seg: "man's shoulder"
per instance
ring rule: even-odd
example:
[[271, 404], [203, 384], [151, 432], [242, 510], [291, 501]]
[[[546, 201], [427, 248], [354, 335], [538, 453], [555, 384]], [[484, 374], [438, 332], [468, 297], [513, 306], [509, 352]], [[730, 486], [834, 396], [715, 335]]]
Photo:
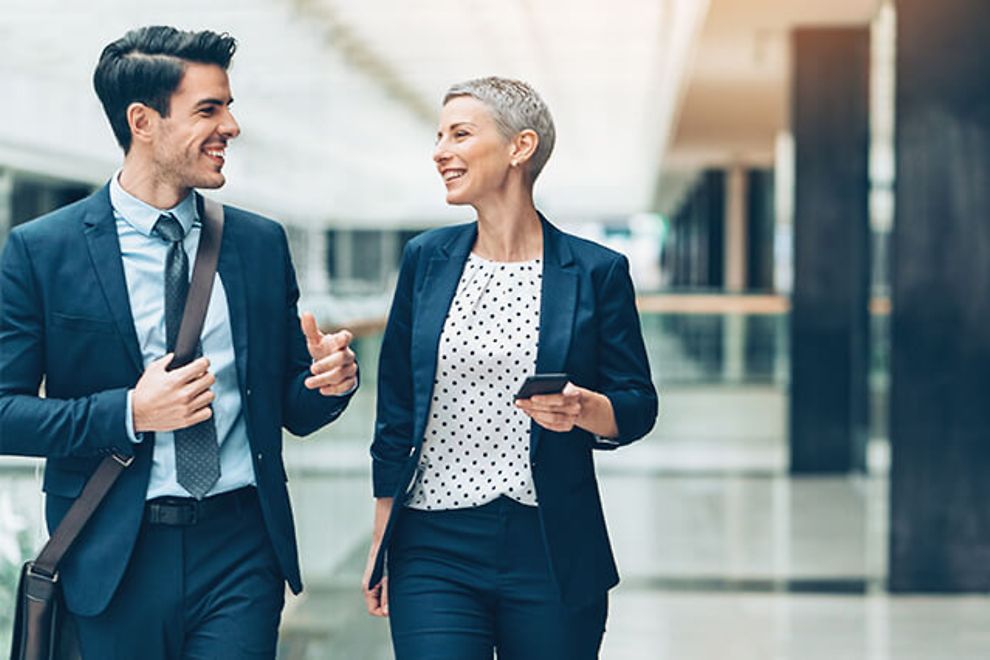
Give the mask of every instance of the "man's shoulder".
[[275, 220], [254, 212], [230, 205], [223, 204], [225, 222], [231, 222], [241, 231], [252, 233], [257, 232], [263, 235], [284, 235], [285, 231], [283, 226]]
[[55, 238], [67, 239], [74, 235], [73, 229], [79, 226], [86, 212], [86, 207], [92, 198], [87, 197], [39, 216], [18, 225], [11, 230], [11, 234], [29, 242], [37, 240], [48, 240]]

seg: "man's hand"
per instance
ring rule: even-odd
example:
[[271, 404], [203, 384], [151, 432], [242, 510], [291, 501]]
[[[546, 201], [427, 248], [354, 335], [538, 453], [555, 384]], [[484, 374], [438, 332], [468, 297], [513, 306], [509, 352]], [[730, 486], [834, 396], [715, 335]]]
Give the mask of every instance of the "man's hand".
[[348, 330], [342, 330], [333, 334], [324, 334], [318, 328], [314, 316], [308, 311], [300, 316], [302, 330], [305, 336], [308, 350], [313, 360], [311, 371], [312, 375], [305, 380], [305, 386], [309, 389], [318, 389], [323, 396], [331, 396], [346, 393], [356, 385], [357, 366], [354, 353], [349, 347], [352, 335]]
[[132, 403], [134, 432], [159, 431], [172, 431], [192, 426], [212, 417], [210, 404], [215, 398], [210, 388], [216, 380], [209, 370], [208, 358], [201, 357], [174, 371], [165, 371], [175, 355], [170, 353], [148, 365], [132, 392]]

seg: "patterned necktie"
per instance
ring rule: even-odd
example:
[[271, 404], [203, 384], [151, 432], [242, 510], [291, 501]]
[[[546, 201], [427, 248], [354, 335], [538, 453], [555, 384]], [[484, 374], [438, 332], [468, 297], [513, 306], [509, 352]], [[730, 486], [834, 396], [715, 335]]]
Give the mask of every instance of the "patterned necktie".
[[[191, 427], [174, 431], [176, 474], [177, 482], [194, 497], [200, 499], [213, 487], [220, 475], [219, 450], [213, 417]], [[165, 290], [165, 311], [167, 351], [174, 351], [189, 287], [189, 261], [183, 245], [184, 232], [181, 225], [172, 214], [162, 214], [155, 225], [154, 232], [170, 243], [166, 257], [164, 278]]]

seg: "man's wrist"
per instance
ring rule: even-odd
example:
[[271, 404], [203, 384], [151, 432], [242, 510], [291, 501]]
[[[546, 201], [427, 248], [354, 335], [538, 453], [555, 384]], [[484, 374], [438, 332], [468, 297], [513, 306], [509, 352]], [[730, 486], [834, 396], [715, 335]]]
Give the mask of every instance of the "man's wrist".
[[127, 393], [126, 399], [125, 426], [128, 439], [134, 444], [138, 444], [142, 442], [144, 438], [144, 433], [136, 430], [136, 425], [134, 417], [133, 401], [133, 397], [135, 390], [131, 389]]

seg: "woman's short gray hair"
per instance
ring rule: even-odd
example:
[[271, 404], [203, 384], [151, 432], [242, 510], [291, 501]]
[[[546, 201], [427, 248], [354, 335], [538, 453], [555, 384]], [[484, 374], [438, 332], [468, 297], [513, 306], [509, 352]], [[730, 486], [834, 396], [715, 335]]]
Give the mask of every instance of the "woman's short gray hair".
[[489, 109], [500, 132], [509, 141], [520, 132], [527, 129], [533, 130], [538, 136], [537, 150], [528, 162], [528, 171], [531, 182], [535, 181], [549, 158], [555, 144], [555, 127], [550, 112], [542, 99], [530, 85], [518, 80], [490, 76], [458, 83], [449, 88], [443, 100], [444, 105], [454, 97], [469, 96], [485, 104]]

